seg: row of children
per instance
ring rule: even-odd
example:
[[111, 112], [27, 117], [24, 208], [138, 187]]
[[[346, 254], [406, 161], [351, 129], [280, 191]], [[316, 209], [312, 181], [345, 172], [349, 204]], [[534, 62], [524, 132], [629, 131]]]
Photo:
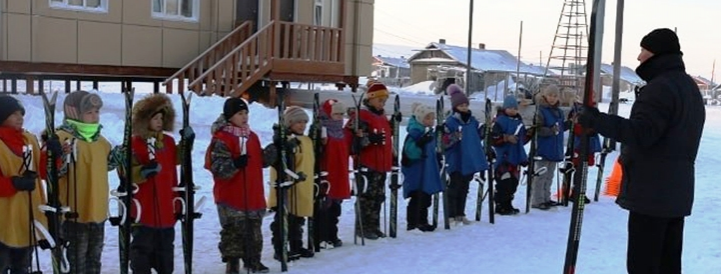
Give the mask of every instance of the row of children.
[[[288, 222], [289, 258], [312, 257], [314, 252], [303, 247], [302, 228], [306, 217], [313, 217], [322, 232], [319, 241], [334, 247], [342, 246], [337, 227], [342, 201], [351, 197], [348, 170], [350, 157], [358, 161], [365, 186], [359, 186], [360, 221], [364, 226], [358, 235], [372, 240], [386, 236], [380, 227], [380, 211], [385, 198], [386, 175], [392, 168], [392, 125], [401, 121], [401, 115], [386, 116], [384, 107], [390, 93], [384, 85], [376, 82], [367, 88], [359, 114], [360, 125], [354, 125], [355, 118], [343, 123], [346, 108], [338, 100], [330, 99], [321, 104], [320, 125], [326, 133], [321, 155], [314, 155], [313, 142], [305, 133], [309, 117], [302, 108], [288, 107], [284, 112], [284, 128], [292, 137], [283, 146], [293, 157], [295, 171], [314, 175], [314, 162], [319, 160], [325, 179], [330, 185], [319, 208], [313, 208], [317, 193], [312, 175], [288, 189]], [[213, 174], [214, 186], [213, 191], [221, 225], [219, 249], [228, 273], [239, 273], [241, 259], [245, 268], [253, 272], [267, 272], [268, 268], [261, 263], [262, 244], [261, 223], [267, 209], [276, 210], [275, 190], [266, 203], [262, 168], [276, 165], [280, 139], [275, 135], [271, 144], [262, 149], [259, 136], [250, 129], [248, 104], [242, 99], [228, 98], [221, 114], [211, 127], [212, 139], [207, 150], [204, 167]], [[447, 90], [452, 104], [452, 113], [443, 124], [435, 126], [435, 108], [415, 103], [407, 126], [408, 138], [404, 141], [401, 171], [404, 175], [404, 198], [411, 198], [407, 210], [407, 230], [434, 231], [427, 218], [432, 195], [447, 189], [449, 215], [456, 224], [471, 224], [465, 216], [465, 206], [470, 182], [475, 174], [487, 170], [480, 124], [469, 109], [469, 100], [458, 85], [450, 85]], [[67, 95], [64, 104], [65, 119], [55, 136], [45, 136], [44, 148], [65, 155], [75, 152], [77, 161], [60, 163], [61, 202], [77, 213], [77, 217], [62, 224], [67, 239], [71, 273], [100, 273], [109, 188], [107, 171], [117, 167], [123, 147], [113, 147], [100, 133], [99, 113], [103, 102], [97, 94], [78, 91]], [[156, 94], [142, 99], [133, 108], [133, 175], [138, 185], [136, 197], [144, 210], [138, 224], [133, 225], [131, 265], [134, 273], [172, 273], [175, 225], [173, 186], [177, 186], [178, 147], [192, 144], [177, 144], [168, 132], [173, 130], [175, 112], [167, 96]], [[45, 199], [43, 191], [33, 191], [40, 186], [46, 160], [38, 150], [22, 150], [26, 146], [39, 147], [35, 137], [23, 130], [24, 109], [16, 99], [4, 95], [0, 99], [1, 121], [0, 144], [0, 210], [15, 214], [0, 221], [0, 270], [22, 273], [30, 267], [33, 242], [27, 226], [32, 217], [45, 223], [41, 212], [24, 213]], [[506, 98], [495, 120], [492, 136], [496, 157], [496, 213], [505, 215], [519, 212], [512, 205], [522, 166], [529, 160], [523, 146], [531, 138], [517, 111], [518, 101], [512, 96]], [[533, 208], [546, 209], [556, 204], [550, 198], [550, 188], [556, 164], [564, 159], [562, 133], [567, 123], [558, 106], [558, 87], [549, 86], [542, 89], [537, 123], [540, 164], [551, 170], [534, 182]], [[276, 259], [282, 248], [277, 215], [271, 226]], [[192, 143], [195, 136], [192, 128], [181, 129], [182, 139]], [[446, 186], [440, 175], [443, 164], [450, 179]], [[33, 166], [22, 165], [29, 156], [38, 159]], [[436, 141], [442, 142], [444, 154], [437, 154]], [[438, 130], [442, 131], [441, 140], [436, 140]], [[272, 168], [271, 181], [276, 176]]]

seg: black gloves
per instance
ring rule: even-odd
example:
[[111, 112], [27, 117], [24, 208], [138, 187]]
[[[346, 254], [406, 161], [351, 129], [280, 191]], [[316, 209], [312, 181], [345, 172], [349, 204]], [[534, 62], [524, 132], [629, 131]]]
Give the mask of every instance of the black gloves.
[[196, 136], [194, 131], [192, 127], [188, 127], [181, 129], [179, 132], [182, 138], [182, 139], [186, 140], [187, 143], [191, 145], [193, 144]]
[[420, 147], [422, 147], [431, 141], [433, 138], [432, 132], [429, 131], [422, 135], [417, 141], [417, 145]]
[[14, 188], [18, 191], [33, 191], [36, 185], [37, 175], [35, 172], [30, 171], [26, 171], [22, 176], [14, 176], [10, 178]]
[[401, 122], [402, 120], [402, 113], [398, 112], [399, 113], [396, 113], [392, 115], [391, 116], [391, 120], [397, 122]]
[[584, 107], [581, 111], [579, 116], [578, 119], [578, 123], [585, 128], [593, 128], [594, 126], [595, 121], [598, 117], [600, 114], [599, 110], [595, 107]]
[[155, 161], [151, 161], [150, 163], [141, 167], [140, 172], [141, 176], [146, 179], [151, 178], [157, 175], [161, 170], [161, 165]]
[[60, 157], [62, 155], [63, 151], [62, 146], [57, 135], [52, 135], [49, 139], [45, 140], [46, 147], [47, 151], [51, 153], [52, 155], [56, 157]]
[[236, 168], [244, 168], [247, 166], [248, 162], [248, 155], [246, 154], [242, 155], [240, 155], [240, 156], [234, 159], [233, 158], [233, 163]]
[[381, 133], [369, 133], [368, 135], [368, 139], [371, 144], [376, 145], [380, 145], [384, 143], [385, 141], [385, 133], [383, 132], [379, 132]]

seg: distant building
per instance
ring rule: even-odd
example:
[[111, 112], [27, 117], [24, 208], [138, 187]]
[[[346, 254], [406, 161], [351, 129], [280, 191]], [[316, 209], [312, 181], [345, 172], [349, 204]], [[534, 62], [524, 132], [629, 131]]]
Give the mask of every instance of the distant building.
[[410, 77], [411, 73], [410, 66], [405, 58], [389, 57], [378, 55], [373, 57], [373, 72], [370, 74], [387, 85], [404, 86], [410, 82]]
[[467, 47], [455, 46], [446, 44], [445, 39], [431, 43], [408, 59], [411, 70], [411, 84], [430, 80], [439, 81], [439, 91], [444, 89], [450, 83], [462, 81], [469, 78], [471, 91], [485, 90], [491, 86], [507, 83], [502, 92], [508, 92], [511, 87], [508, 82], [519, 82], [526, 83], [530, 79], [541, 77], [546, 73], [545, 68], [527, 64], [523, 62], [519, 62], [517, 58], [505, 50], [492, 50], [486, 49], [485, 44], [479, 44], [478, 48], [471, 49], [471, 65], [472, 73], [471, 77], [465, 77], [465, 72], [467, 68], [467, 57], [468, 51]]

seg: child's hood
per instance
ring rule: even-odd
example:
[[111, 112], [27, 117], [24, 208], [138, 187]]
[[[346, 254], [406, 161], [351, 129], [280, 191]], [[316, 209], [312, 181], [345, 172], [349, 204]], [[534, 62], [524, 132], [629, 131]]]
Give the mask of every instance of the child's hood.
[[213, 135], [217, 132], [223, 129], [224, 127], [229, 125], [229, 123], [222, 114], [211, 124], [210, 131], [211, 135]]
[[153, 116], [158, 113], [163, 113], [163, 131], [173, 131], [176, 114], [171, 102], [168, 96], [163, 94], [154, 94], [145, 97], [139, 101], [134, 105], [132, 113], [133, 133], [143, 137], [150, 136], [151, 132], [149, 130], [149, 123]]

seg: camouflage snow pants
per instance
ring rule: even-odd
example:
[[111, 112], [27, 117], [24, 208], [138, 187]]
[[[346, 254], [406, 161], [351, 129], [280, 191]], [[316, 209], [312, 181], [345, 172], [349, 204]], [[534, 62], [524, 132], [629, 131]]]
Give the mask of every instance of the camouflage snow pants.
[[261, 231], [262, 218], [264, 211], [249, 212], [239, 211], [223, 205], [217, 205], [220, 223], [222, 227], [220, 234], [221, 238], [218, 246], [222, 257], [222, 262], [229, 262], [232, 260], [243, 259], [246, 263], [252, 261], [260, 261], [263, 243], [263, 237]]
[[361, 219], [364, 231], [364, 233], [369, 232], [375, 233], [381, 231], [380, 214], [381, 209], [386, 197], [385, 190], [385, 185], [387, 174], [384, 172], [378, 172], [370, 170], [361, 173], [365, 180], [358, 183], [361, 193], [359, 196], [361, 215]]
[[70, 274], [100, 274], [102, 265], [101, 262], [101, 257], [104, 245], [104, 234], [105, 222], [99, 223], [78, 223], [70, 221], [65, 221], [62, 225], [62, 230], [64, 237], [68, 240], [69, 244], [67, 254], [70, 265]]

